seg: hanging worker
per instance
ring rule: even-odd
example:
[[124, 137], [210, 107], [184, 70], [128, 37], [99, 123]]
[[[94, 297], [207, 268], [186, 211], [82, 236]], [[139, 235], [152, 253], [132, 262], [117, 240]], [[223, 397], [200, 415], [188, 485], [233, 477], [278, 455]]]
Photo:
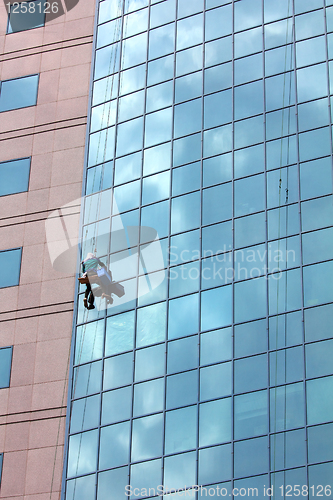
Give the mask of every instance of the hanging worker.
[[[83, 273], [80, 279], [86, 284], [86, 288], [84, 297], [83, 301], [84, 307], [89, 310], [95, 308], [94, 303], [94, 296], [101, 296], [102, 298], [106, 298], [107, 302], [112, 304], [113, 300], [107, 288], [103, 287], [103, 282], [99, 275], [99, 271], [98, 267], [104, 270], [103, 274], [107, 276], [107, 281], [112, 282], [112, 276], [110, 271], [108, 271], [106, 267], [102, 261], [96, 257], [95, 253], [88, 253], [86, 258], [81, 264]], [[100, 285], [92, 291], [91, 283], [95, 283]]]

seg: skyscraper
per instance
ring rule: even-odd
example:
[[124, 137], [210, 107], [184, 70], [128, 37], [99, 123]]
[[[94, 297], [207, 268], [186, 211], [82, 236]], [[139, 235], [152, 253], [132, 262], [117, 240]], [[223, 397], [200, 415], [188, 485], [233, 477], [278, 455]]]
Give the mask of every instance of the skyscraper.
[[[114, 299], [111, 305], [96, 296], [96, 308], [88, 311], [83, 306], [84, 285], [76, 288], [70, 368], [62, 491], [62, 500], [111, 500], [151, 498], [270, 497], [333, 498], [333, 380], [332, 149], [331, 82], [332, 78], [333, 0], [101, 0], [96, 6], [93, 53], [89, 103], [78, 263], [93, 251], [111, 271], [113, 280], [124, 285], [125, 295]], [[79, 197], [75, 192], [63, 205]]]
[[[175, 497], [229, 496], [233, 487], [235, 496], [303, 496], [332, 495], [333, 449], [332, 304], [332, 140], [330, 107], [333, 7], [321, 0], [225, 0], [101, 1], [98, 7], [86, 174], [86, 200], [82, 232], [84, 255], [95, 247], [126, 290], [124, 298], [103, 309], [84, 314], [80, 295], [72, 376], [72, 401], [66, 469], [66, 499], [156, 498], [162, 492], [181, 490]], [[143, 257], [150, 237], [132, 229], [138, 226], [154, 229], [161, 249], [157, 259]], [[110, 232], [109, 240], [98, 235]]]

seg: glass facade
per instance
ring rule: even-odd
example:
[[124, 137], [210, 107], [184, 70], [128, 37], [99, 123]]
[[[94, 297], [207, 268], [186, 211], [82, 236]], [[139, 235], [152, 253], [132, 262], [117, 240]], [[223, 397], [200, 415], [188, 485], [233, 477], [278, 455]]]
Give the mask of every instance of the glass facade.
[[127, 498], [195, 498], [230, 496], [283, 498], [292, 496], [332, 498], [333, 474], [333, 268], [332, 135], [331, 94], [333, 90], [333, 0], [314, 0], [123, 0], [104, 0], [99, 2], [86, 175], [85, 207], [82, 231], [82, 258], [94, 250], [125, 288], [125, 296], [105, 308], [84, 311], [82, 289], [78, 292], [70, 412], [63, 498], [67, 500], [119, 500]]

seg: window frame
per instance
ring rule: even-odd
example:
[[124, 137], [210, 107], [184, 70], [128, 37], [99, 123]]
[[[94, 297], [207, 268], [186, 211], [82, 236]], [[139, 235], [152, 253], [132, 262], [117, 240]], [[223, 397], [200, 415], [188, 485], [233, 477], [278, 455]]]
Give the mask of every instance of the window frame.
[[[9, 1], [6, 5], [6, 7], [10, 4], [9, 12], [6, 8], [7, 14], [7, 18], [6, 35], [28, 31], [41, 27], [45, 27], [46, 21], [45, 2], [46, 4], [45, 0], [23, 0], [19, 1], [15, 0], [13, 2]], [[9, 31], [9, 30], [11, 26], [10, 19], [12, 6], [15, 4], [19, 4], [26, 3], [28, 4], [33, 3], [37, 3], [39, 2], [44, 3], [44, 21], [42, 25], [34, 26], [29, 28], [23, 29], [16, 31]]]
[[[8, 379], [9, 381], [7, 386], [4, 386], [2, 387], [0, 382], [0, 390], [9, 388], [10, 387], [11, 375], [12, 370], [13, 352], [13, 346], [2, 346], [4, 347], [0, 347], [0, 351], [6, 349], [10, 349], [11, 352], [10, 357], [10, 362], [9, 375]], [[1, 484], [1, 461], [0, 463], [0, 486]], [[0, 455], [1, 457], [1, 452]]]
[[0, 285], [0, 289], [9, 288], [15, 286], [19, 286], [20, 282], [21, 271], [22, 263], [22, 253], [23, 247], [15, 247], [13, 248], [0, 250], [0, 254], [4, 252], [8, 252], [16, 250], [20, 250], [21, 251], [21, 255], [19, 267], [19, 271], [18, 276], [19, 276], [18, 283], [13, 285], [5, 286], [1, 286], [1, 283]]
[[[31, 167], [31, 161], [32, 157], [31, 156], [29, 157], [17, 158], [10, 160], [4, 161], [0, 161], [0, 171], [2, 165], [8, 163], [6, 164], [10, 163], [23, 160], [29, 160], [29, 171], [28, 178], [27, 187], [26, 189], [12, 192], [3, 194], [2, 195], [0, 191], [0, 198], [6, 196], [10, 196], [10, 195], [22, 193], [30, 191], [29, 190], [30, 181]], [[1, 173], [0, 175], [1, 177]]]
[[[0, 80], [0, 113], [22, 109], [35, 106], [37, 105], [39, 87], [40, 75], [40, 73], [34, 73], [32, 74], [26, 75], [5, 80]], [[1, 100], [2, 84], [11, 81], [13, 81], [27, 78], [37, 76], [37, 80], [36, 95], [35, 103], [23, 106], [17, 107], [12, 108], [1, 111]]]

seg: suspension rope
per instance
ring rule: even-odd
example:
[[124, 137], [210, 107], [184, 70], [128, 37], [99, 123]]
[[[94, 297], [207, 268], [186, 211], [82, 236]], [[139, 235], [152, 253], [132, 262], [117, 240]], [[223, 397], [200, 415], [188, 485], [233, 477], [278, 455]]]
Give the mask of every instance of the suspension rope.
[[[289, 172], [290, 150], [291, 105], [292, 77], [293, 51], [294, 28], [292, 20], [292, 42], [290, 45], [291, 50], [290, 54], [289, 91], [288, 113], [287, 140], [287, 170], [285, 194], [285, 206], [286, 214], [285, 219], [286, 223], [285, 228], [285, 259], [286, 263], [285, 276], [285, 295], [284, 300], [285, 304], [284, 319], [284, 335], [285, 339], [284, 346], [286, 348], [287, 317], [287, 296], [288, 292], [287, 273], [287, 247], [288, 241], [287, 237], [288, 231], [288, 214], [289, 188]], [[284, 120], [285, 106], [287, 66], [288, 40], [290, 8], [290, 0], [288, 0], [288, 7], [286, 37], [286, 42], [284, 76], [282, 106], [281, 141], [280, 154], [279, 181], [278, 227], [278, 268], [280, 273], [281, 222], [282, 194], [282, 177], [283, 155]], [[273, 445], [274, 449], [273, 462], [273, 471], [274, 477], [273, 488], [275, 489], [276, 478], [277, 432], [277, 391], [278, 369], [278, 344], [279, 322], [279, 296], [280, 292], [279, 279], [277, 279], [276, 319], [275, 338], [275, 371], [274, 404], [274, 438]], [[284, 434], [283, 457], [283, 468], [285, 468], [286, 458], [286, 437], [285, 433], [286, 421], [286, 386], [284, 385]], [[284, 384], [286, 383], [286, 350], [284, 350]]]

